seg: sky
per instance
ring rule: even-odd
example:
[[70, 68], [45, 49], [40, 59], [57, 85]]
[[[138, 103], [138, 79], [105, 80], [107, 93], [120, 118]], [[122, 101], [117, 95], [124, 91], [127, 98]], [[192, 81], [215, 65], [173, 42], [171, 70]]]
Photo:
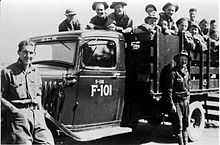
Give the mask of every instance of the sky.
[[[58, 33], [58, 25], [65, 17], [64, 15], [65, 9], [70, 8], [74, 9], [77, 13], [77, 16], [82, 24], [86, 25], [89, 21], [91, 17], [95, 15], [95, 12], [91, 9], [92, 3], [96, 0], [1, 0], [0, 7], [0, 63], [11, 63], [17, 59], [17, 44], [22, 40], [35, 36], [54, 33]], [[165, 3], [170, 2], [176, 2], [180, 7], [174, 17], [175, 21], [176, 20], [181, 17], [188, 17], [188, 12], [189, 8], [197, 8], [198, 12], [198, 20], [205, 18], [208, 20], [216, 18], [219, 23], [219, 4], [218, 0], [150, 0], [123, 0], [129, 5], [125, 7], [126, 12], [133, 20], [135, 26], [142, 24], [146, 15], [145, 10], [145, 6], [150, 3], [154, 4], [157, 8], [159, 13], [162, 11], [162, 7]], [[109, 5], [116, 0], [105, 0]], [[107, 12], [110, 13], [114, 10], [108, 8]]]

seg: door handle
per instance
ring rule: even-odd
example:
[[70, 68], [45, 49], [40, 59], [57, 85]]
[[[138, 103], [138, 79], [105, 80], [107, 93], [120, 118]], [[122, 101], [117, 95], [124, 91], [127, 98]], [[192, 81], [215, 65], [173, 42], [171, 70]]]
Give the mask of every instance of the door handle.
[[114, 80], [115, 79], [119, 78], [120, 74], [121, 73], [114, 73], [113, 76]]

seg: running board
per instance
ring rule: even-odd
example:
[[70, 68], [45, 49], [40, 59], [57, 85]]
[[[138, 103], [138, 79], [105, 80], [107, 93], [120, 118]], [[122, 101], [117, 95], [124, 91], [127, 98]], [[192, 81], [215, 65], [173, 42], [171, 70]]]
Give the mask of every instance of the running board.
[[105, 137], [110, 136], [126, 133], [131, 132], [132, 130], [131, 128], [125, 127], [115, 126], [111, 126], [99, 128], [88, 130], [81, 131], [75, 132], [77, 131], [72, 131], [56, 120], [46, 111], [45, 113], [45, 117], [47, 118], [55, 124], [64, 134], [68, 136], [74, 140], [79, 141], [89, 141]]
[[73, 134], [77, 137], [77, 141], [89, 141], [99, 139], [104, 137], [116, 135], [121, 134], [127, 133], [132, 131], [132, 129], [127, 127], [113, 126], [111, 127], [98, 128], [96, 129], [88, 130], [77, 132], [73, 132]]

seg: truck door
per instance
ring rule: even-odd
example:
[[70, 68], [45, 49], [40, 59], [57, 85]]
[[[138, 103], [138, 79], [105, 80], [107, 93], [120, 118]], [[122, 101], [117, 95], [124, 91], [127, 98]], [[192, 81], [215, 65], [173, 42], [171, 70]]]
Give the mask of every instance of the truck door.
[[124, 83], [125, 75], [125, 71], [118, 70], [117, 61], [120, 58], [117, 58], [117, 53], [119, 53], [119, 43], [117, 39], [113, 39], [97, 38], [92, 39], [91, 37], [81, 48], [81, 69], [79, 81], [79, 85], [78, 100], [79, 104], [75, 112], [74, 125], [91, 124], [115, 122], [119, 121], [121, 116], [123, 105]]

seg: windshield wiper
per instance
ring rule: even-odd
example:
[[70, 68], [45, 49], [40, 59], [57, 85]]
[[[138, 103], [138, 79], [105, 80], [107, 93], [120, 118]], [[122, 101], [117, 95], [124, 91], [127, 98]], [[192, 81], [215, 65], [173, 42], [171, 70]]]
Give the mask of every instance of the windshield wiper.
[[69, 50], [73, 49], [70, 47], [62, 41], [57, 41], [59, 42], [66, 48]]

